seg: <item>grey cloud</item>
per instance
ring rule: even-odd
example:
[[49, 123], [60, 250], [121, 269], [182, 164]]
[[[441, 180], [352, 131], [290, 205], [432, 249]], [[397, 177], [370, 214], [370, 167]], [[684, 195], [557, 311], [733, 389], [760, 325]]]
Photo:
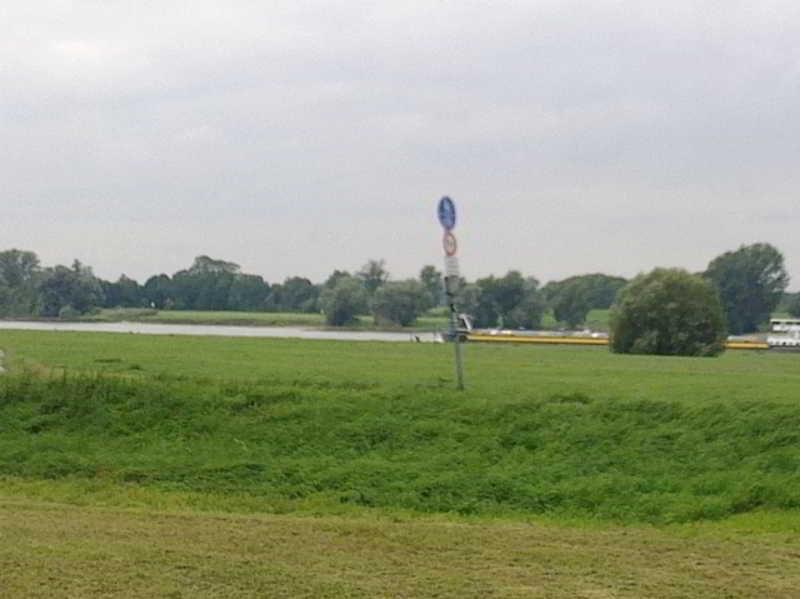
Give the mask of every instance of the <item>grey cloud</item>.
[[2, 246], [26, 245], [51, 261], [67, 261], [77, 255], [108, 277], [124, 272], [138, 277], [183, 266], [197, 253], [218, 253], [272, 279], [302, 271], [319, 280], [335, 267], [354, 268], [370, 257], [386, 257], [396, 275], [408, 275], [441, 258], [432, 206], [442, 193], [452, 193], [461, 207], [462, 268], [470, 277], [515, 267], [546, 279], [597, 269], [629, 275], [662, 263], [698, 269], [717, 253], [755, 239], [771, 241], [783, 250], [796, 281], [800, 280], [796, 201], [800, 95], [799, 10], [795, 3], [751, 3], [493, 2], [385, 3], [138, 3], [56, 3], [34, 9], [23, 3], [6, 3], [0, 15], [0, 136]]

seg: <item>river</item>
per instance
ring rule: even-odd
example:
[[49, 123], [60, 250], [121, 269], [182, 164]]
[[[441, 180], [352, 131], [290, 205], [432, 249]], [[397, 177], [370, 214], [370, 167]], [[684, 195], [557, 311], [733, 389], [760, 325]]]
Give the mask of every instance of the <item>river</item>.
[[243, 337], [314, 339], [324, 340], [406, 342], [419, 340], [426, 342], [434, 341], [434, 334], [430, 332], [426, 333], [322, 330], [302, 327], [280, 327], [158, 324], [131, 322], [96, 323], [24, 321], [0, 321], [0, 330], [68, 331], [77, 332], [119, 333], [157, 335], [181, 335]]

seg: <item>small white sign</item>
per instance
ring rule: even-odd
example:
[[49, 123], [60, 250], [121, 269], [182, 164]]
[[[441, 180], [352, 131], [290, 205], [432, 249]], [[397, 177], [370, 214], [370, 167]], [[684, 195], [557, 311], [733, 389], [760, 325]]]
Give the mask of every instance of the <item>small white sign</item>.
[[458, 258], [455, 256], [445, 256], [445, 275], [448, 277], [460, 277], [460, 270]]

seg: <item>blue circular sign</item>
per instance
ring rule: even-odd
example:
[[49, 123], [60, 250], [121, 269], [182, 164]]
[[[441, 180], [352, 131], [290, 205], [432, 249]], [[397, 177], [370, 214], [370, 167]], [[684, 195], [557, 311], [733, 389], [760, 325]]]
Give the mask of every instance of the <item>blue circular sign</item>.
[[449, 197], [445, 196], [439, 202], [437, 211], [439, 222], [446, 231], [450, 231], [455, 227], [456, 221], [456, 212], [454, 202]]

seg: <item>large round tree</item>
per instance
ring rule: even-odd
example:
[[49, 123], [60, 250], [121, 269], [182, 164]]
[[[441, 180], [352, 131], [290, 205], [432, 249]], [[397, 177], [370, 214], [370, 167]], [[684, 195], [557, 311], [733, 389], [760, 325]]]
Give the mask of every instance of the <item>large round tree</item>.
[[696, 356], [714, 356], [724, 351], [726, 331], [723, 309], [716, 290], [710, 283], [681, 269], [668, 269], [658, 268], [647, 274], [639, 275], [621, 290], [611, 311], [611, 350], [620, 353]]

